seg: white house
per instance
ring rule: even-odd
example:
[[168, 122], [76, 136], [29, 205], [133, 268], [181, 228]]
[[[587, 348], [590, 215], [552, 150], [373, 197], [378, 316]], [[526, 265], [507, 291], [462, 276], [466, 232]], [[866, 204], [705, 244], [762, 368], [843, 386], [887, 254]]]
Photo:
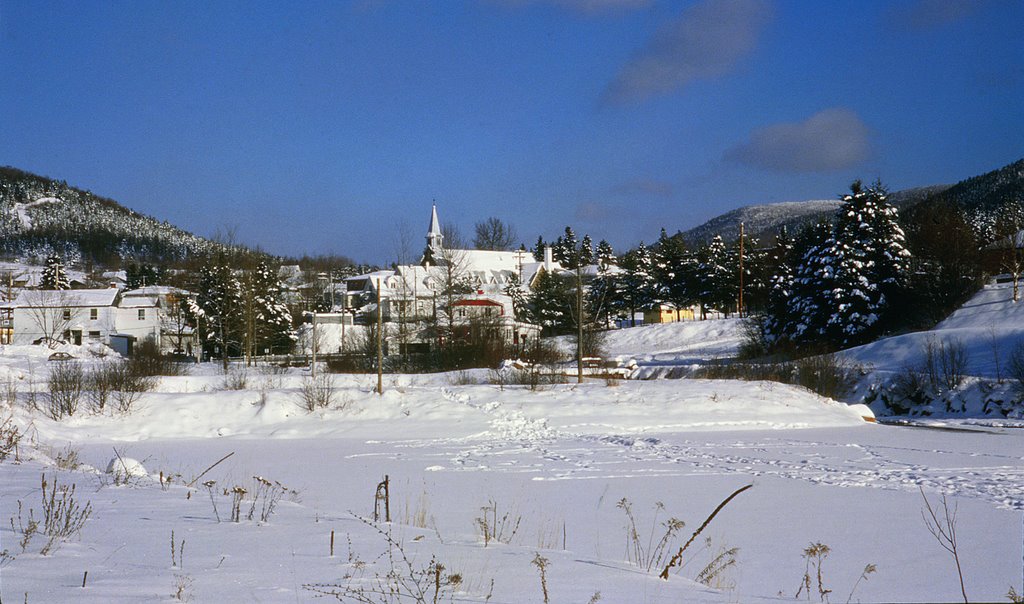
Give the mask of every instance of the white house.
[[156, 285], [122, 292], [119, 308], [125, 311], [122, 315], [126, 321], [130, 321], [132, 310], [155, 308], [160, 321], [160, 346], [163, 353], [177, 354], [191, 356], [199, 352], [199, 336], [188, 322], [185, 313], [185, 301], [196, 296], [192, 292], [174, 287]]
[[60, 290], [24, 290], [7, 306], [12, 310], [13, 344], [30, 344], [48, 341], [64, 341], [79, 345], [92, 340], [111, 345], [124, 354], [130, 354], [133, 341], [150, 340], [160, 343], [160, 318], [158, 314], [159, 302], [156, 298], [136, 298], [124, 304], [119, 289], [112, 287], [101, 289]]

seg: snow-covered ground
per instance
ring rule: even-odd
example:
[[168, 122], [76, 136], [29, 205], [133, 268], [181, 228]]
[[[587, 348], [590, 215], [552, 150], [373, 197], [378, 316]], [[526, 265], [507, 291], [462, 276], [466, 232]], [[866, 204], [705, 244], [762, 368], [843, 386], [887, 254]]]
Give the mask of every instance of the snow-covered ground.
[[1013, 349], [1024, 341], [1024, 302], [1013, 303], [1011, 283], [987, 285], [959, 309], [931, 330], [911, 333], [883, 339], [844, 352], [852, 361], [872, 366], [874, 371], [888, 373], [896, 372], [907, 366], [918, 366], [924, 362], [926, 345], [930, 340], [939, 343], [958, 342], [962, 344], [967, 355], [966, 373], [971, 376], [989, 378], [1006, 377], [1008, 364]]
[[[1022, 431], [950, 432], [868, 424], [851, 408], [786, 385], [698, 380], [669, 380], [548, 386], [538, 391], [485, 384], [487, 372], [425, 376], [386, 376], [384, 396], [374, 394], [372, 376], [337, 376], [336, 408], [309, 414], [298, 405], [302, 371], [249, 370], [247, 390], [222, 390], [224, 379], [213, 366], [201, 366], [188, 376], [164, 378], [130, 416], [80, 414], [58, 423], [17, 403], [14, 418], [25, 431], [20, 463], [0, 462], [0, 548], [10, 556], [0, 563], [0, 597], [21, 602], [64, 602], [175, 601], [175, 595], [212, 602], [312, 602], [316, 585], [356, 585], [389, 572], [386, 539], [356, 517], [372, 517], [375, 488], [385, 475], [390, 477], [392, 533], [416, 567], [425, 567], [433, 556], [462, 577], [454, 601], [544, 602], [535, 555], [549, 559], [545, 578], [551, 602], [614, 602], [791, 601], [807, 567], [801, 551], [814, 541], [832, 547], [822, 572], [833, 601], [851, 601], [956, 600], [960, 594], [951, 557], [933, 540], [921, 519], [922, 488], [934, 503], [946, 493], [958, 504], [957, 528], [969, 597], [996, 601], [1021, 580], [1021, 517], [1024, 510], [1024, 435]], [[43, 538], [35, 537], [23, 552], [8, 519], [40, 512], [40, 476], [77, 486], [76, 497], [94, 507], [80, 535], [43, 557]], [[755, 485], [726, 506], [686, 552], [684, 568], [665, 581], [627, 561], [626, 516], [616, 503], [630, 500], [645, 549], [653, 524], [656, 542], [669, 515], [687, 522], [668, 549], [675, 551], [727, 495], [747, 484]], [[256, 475], [289, 489], [267, 521], [247, 520], [248, 500], [242, 504], [242, 522], [230, 522], [231, 499], [223, 490], [242, 485], [252, 495]], [[49, 368], [44, 352], [10, 347], [0, 353], [0, 379], [42, 383]], [[491, 503], [518, 528], [510, 542], [484, 545], [476, 520]], [[98, 471], [118, 456], [140, 460], [151, 474], [121, 485]], [[717, 552], [736, 546], [736, 562], [707, 587], [693, 580]], [[83, 467], [57, 471], [52, 460], [75, 450]], [[184, 485], [227, 454], [233, 454], [188, 488]], [[856, 583], [869, 562], [879, 571]], [[174, 479], [161, 489], [159, 472]]]

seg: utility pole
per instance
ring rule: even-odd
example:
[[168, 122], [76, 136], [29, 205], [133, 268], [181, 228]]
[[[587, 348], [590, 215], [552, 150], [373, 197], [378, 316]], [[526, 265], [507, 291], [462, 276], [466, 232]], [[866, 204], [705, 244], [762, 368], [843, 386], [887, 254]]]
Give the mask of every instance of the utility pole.
[[315, 310], [312, 313], [312, 343], [311, 348], [312, 352], [311, 367], [311, 377], [316, 378], [316, 367], [317, 345], [317, 314]]
[[383, 396], [383, 359], [382, 308], [381, 281], [379, 277], [377, 280], [377, 375], [377, 393]]
[[744, 294], [744, 269], [743, 265], [744, 261], [744, 224], [742, 221], [740, 224], [739, 249], [739, 286], [738, 309], [738, 314], [741, 319], [744, 315], [743, 292]]
[[583, 384], [583, 337], [584, 329], [582, 275], [581, 259], [577, 258], [576, 276], [577, 320], [577, 382]]

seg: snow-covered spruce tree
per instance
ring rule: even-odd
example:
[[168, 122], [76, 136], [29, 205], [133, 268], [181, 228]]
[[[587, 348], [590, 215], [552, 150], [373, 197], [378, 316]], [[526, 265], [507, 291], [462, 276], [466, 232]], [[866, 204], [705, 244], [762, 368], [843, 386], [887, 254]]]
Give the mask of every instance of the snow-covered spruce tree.
[[601, 329], [609, 329], [612, 325], [612, 319], [616, 309], [616, 299], [621, 297], [617, 289], [619, 284], [617, 277], [611, 265], [598, 264], [598, 272], [596, 276], [590, 283], [586, 291], [586, 303], [588, 316], [595, 326]]
[[572, 321], [572, 309], [575, 302], [574, 288], [569, 278], [547, 271], [541, 271], [537, 277], [531, 294], [529, 298], [529, 314], [535, 323], [541, 326], [544, 335], [554, 335], [567, 333], [571, 331]]
[[586, 233], [580, 243], [580, 246], [578, 252], [578, 258], [580, 266], [586, 266], [594, 264], [595, 257], [592, 238]]
[[276, 273], [264, 262], [260, 262], [253, 271], [252, 284], [255, 309], [255, 328], [253, 341], [257, 354], [267, 350], [273, 353], [289, 353], [298, 337], [292, 328], [290, 311], [284, 301], [284, 288]]
[[577, 239], [573, 230], [570, 226], [566, 226], [564, 234], [557, 239], [553, 252], [554, 260], [558, 261], [564, 268], [574, 269], [578, 260], [579, 247]]
[[607, 241], [602, 239], [598, 244], [596, 252], [596, 260], [598, 265], [606, 270], [610, 266], [618, 264], [612, 246]]
[[71, 289], [69, 281], [60, 258], [55, 255], [50, 255], [46, 261], [46, 265], [41, 276], [40, 288], [44, 290], [66, 290]]
[[514, 315], [517, 320], [529, 323], [533, 322], [529, 300], [529, 291], [522, 283], [517, 273], [512, 273], [503, 291], [511, 300]]
[[696, 300], [693, 284], [696, 269], [692, 255], [687, 248], [681, 232], [669, 237], [663, 228], [658, 241], [652, 248], [652, 257], [658, 300], [671, 304], [678, 310], [692, 305]]
[[716, 235], [706, 247], [701, 250], [698, 272], [700, 281], [698, 297], [704, 307], [708, 307], [729, 315], [735, 308], [738, 292], [738, 268], [734, 266], [734, 260], [729, 253], [720, 235]]
[[773, 332], [773, 340], [802, 344], [821, 341], [831, 311], [829, 295], [835, 278], [835, 269], [832, 263], [833, 258], [828, 252], [832, 242], [831, 226], [827, 223], [819, 223], [803, 230], [796, 239], [793, 255], [800, 259], [794, 269], [788, 298], [790, 303], [783, 307], [780, 300], [779, 315], [774, 318], [777, 326]]
[[844, 203], [839, 211], [830, 248], [835, 274], [834, 286], [828, 297], [831, 303], [830, 314], [824, 334], [830, 344], [845, 346], [854, 345], [870, 339], [886, 326], [891, 302], [900, 296], [906, 285], [910, 255], [905, 246], [905, 240], [896, 209], [886, 202], [887, 192], [879, 182], [864, 190], [859, 180], [851, 184], [851, 193], [843, 198]]
[[794, 244], [784, 224], [776, 237], [776, 244], [769, 253], [768, 263], [772, 266], [772, 274], [769, 279], [767, 297], [761, 323], [761, 335], [764, 345], [769, 348], [777, 346], [788, 336], [789, 330], [790, 308], [793, 285], [795, 261], [794, 254]]
[[624, 255], [621, 262], [622, 271], [617, 289], [621, 297], [615, 302], [621, 314], [626, 314], [630, 319], [631, 325], [635, 325], [634, 315], [639, 310], [648, 309], [657, 297], [657, 283], [654, 273], [653, 261], [650, 251], [641, 240], [637, 248], [631, 250]]
[[244, 333], [242, 289], [231, 268], [223, 257], [212, 261], [201, 269], [196, 303], [200, 311], [200, 332], [205, 347], [212, 347], [211, 352], [220, 355], [226, 370], [228, 356], [240, 354]]
[[531, 251], [534, 259], [537, 262], [543, 262], [545, 253], [545, 248], [547, 245], [544, 241], [543, 236], [539, 236], [537, 242], [534, 247]]
[[851, 185], [851, 193], [845, 196], [830, 234], [823, 239], [822, 227], [817, 228], [794, 274], [790, 317], [781, 331], [795, 343], [819, 342], [831, 346], [850, 346], [869, 340], [891, 324], [889, 312], [905, 291], [910, 259], [896, 210], [886, 202], [886, 190], [878, 183], [866, 189], [857, 181]]

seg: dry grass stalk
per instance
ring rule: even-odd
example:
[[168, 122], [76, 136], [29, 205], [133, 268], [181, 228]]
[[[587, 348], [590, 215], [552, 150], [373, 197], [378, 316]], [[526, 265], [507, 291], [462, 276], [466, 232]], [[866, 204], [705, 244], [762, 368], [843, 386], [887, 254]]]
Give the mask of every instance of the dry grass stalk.
[[738, 489], [721, 502], [715, 509], [693, 534], [690, 538], [678, 551], [664, 568], [662, 572], [659, 576], [664, 580], [668, 580], [669, 574], [672, 568], [681, 564], [682, 560], [683, 554], [701, 532], [705, 529], [721, 510], [725, 507], [738, 495], [751, 488], [754, 484], [750, 484]]
[[811, 567], [814, 567], [820, 601], [827, 602], [828, 596], [833, 590], [824, 587], [822, 566], [825, 559], [831, 551], [829, 546], [819, 542], [813, 543], [803, 550], [803, 556], [805, 560], [805, 572], [801, 580], [800, 586], [794, 597], [799, 598], [800, 594], [805, 592], [808, 602], [810, 599], [812, 586]]

